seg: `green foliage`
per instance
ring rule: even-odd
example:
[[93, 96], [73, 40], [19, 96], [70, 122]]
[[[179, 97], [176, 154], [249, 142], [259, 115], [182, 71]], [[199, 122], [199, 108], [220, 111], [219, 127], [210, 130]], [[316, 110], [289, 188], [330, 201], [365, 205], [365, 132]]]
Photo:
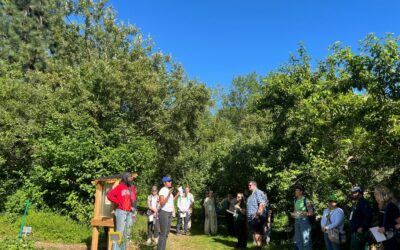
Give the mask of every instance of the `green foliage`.
[[28, 238], [23, 238], [19, 241], [15, 238], [7, 238], [5, 239], [1, 239], [0, 242], [0, 249], [9, 250], [23, 250], [21, 249], [28, 250], [34, 250], [39, 248], [35, 248], [34, 243], [34, 241], [33, 241]]
[[347, 192], [352, 185], [362, 185], [368, 191], [381, 182], [397, 188], [400, 174], [400, 99], [400, 64], [399, 39], [389, 35], [379, 38], [371, 34], [362, 41], [358, 53], [336, 42], [332, 47], [332, 54], [314, 66], [303, 44], [287, 64], [265, 76], [251, 74], [235, 78], [229, 93], [215, 103], [222, 103], [222, 107], [212, 113], [211, 91], [203, 84], [186, 78], [182, 67], [160, 51], [154, 51], [152, 41], [143, 37], [136, 27], [117, 23], [115, 13], [106, 1], [6, 1], [0, 5], [0, 63], [0, 197], [0, 210], [15, 214], [23, 212], [23, 202], [28, 198], [37, 209], [53, 210], [79, 221], [89, 223], [93, 209], [94, 188], [92, 181], [98, 177], [117, 174], [130, 168], [139, 172], [140, 177], [137, 181], [140, 203], [145, 199], [151, 185], [158, 185], [161, 176], [169, 174], [176, 180], [176, 185], [190, 185], [198, 201], [206, 189], [214, 189], [219, 195], [245, 190], [247, 181], [254, 178], [267, 193], [275, 209], [284, 213], [291, 209], [294, 183], [303, 183], [318, 209], [323, 209], [325, 196], [333, 192], [347, 205]]
[[[29, 244], [33, 241], [62, 242], [60, 243], [86, 243], [90, 240], [91, 234], [91, 228], [87, 226], [76, 222], [67, 217], [51, 212], [39, 212], [31, 208], [26, 219], [25, 226], [28, 226], [32, 227], [32, 235], [29, 236]], [[22, 215], [19, 215], [16, 220], [12, 220], [6, 215], [2, 214], [0, 217], [0, 234], [8, 238], [17, 238], [20, 226]]]
[[0, 29], [5, 39], [1, 40], [0, 66], [0, 166], [4, 170], [0, 174], [1, 179], [0, 194], [8, 199], [0, 200], [0, 210], [16, 213], [21, 212], [23, 200], [29, 198], [37, 208], [50, 208], [83, 222], [89, 222], [93, 208], [94, 187], [92, 181], [96, 178], [120, 173], [129, 168], [139, 172], [141, 177], [137, 183], [142, 198], [154, 180], [165, 174], [181, 177], [175, 158], [187, 147], [192, 147], [201, 136], [198, 130], [209, 103], [209, 90], [202, 84], [187, 79], [181, 67], [159, 51], [153, 51], [151, 40], [144, 39], [134, 26], [117, 24], [114, 11], [103, 1], [60, 1], [54, 0], [39, 4], [34, 1], [13, 2], [9, 1], [2, 3]]

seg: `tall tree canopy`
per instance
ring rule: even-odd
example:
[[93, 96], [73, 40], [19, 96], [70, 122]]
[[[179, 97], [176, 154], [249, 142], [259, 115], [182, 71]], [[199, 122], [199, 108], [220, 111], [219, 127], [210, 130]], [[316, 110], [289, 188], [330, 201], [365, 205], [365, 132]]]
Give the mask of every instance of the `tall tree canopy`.
[[[350, 185], [363, 185], [368, 191], [378, 182], [397, 184], [400, 176], [400, 60], [399, 39], [389, 35], [383, 38], [367, 35], [357, 52], [338, 43], [333, 45], [331, 55], [314, 66], [304, 47], [300, 46], [298, 54], [278, 70], [261, 77], [254, 73], [234, 78], [231, 91], [220, 100], [212, 100], [211, 91], [203, 84], [187, 78], [182, 67], [169, 56], [154, 50], [152, 41], [143, 37], [136, 27], [117, 23], [115, 13], [105, 0], [60, 1], [5, 0], [0, 3], [0, 166], [0, 196], [0, 210], [17, 211], [22, 208], [24, 198], [30, 198], [36, 207], [54, 209], [81, 221], [88, 221], [92, 212], [94, 186], [90, 183], [94, 178], [118, 173], [130, 168], [139, 172], [139, 195], [145, 196], [150, 185], [157, 184], [161, 175], [170, 174], [176, 179], [178, 185], [190, 184], [196, 195], [202, 194], [205, 189], [211, 188], [221, 195], [245, 189], [248, 180], [255, 179], [281, 211], [290, 207], [292, 186], [297, 183], [305, 184], [317, 203], [327, 194], [333, 191], [344, 200]], [[214, 112], [210, 112], [214, 102], [223, 104]]]

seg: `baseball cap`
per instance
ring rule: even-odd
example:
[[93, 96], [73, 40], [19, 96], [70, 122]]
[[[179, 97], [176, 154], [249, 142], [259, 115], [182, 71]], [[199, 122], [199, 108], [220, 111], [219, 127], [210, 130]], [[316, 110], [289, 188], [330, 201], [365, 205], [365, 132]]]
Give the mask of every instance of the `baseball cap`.
[[332, 201], [337, 202], [338, 200], [337, 196], [333, 194], [331, 196], [330, 194], [327, 198], [327, 201]]
[[168, 176], [164, 176], [161, 181], [163, 183], [172, 181], [171, 182], [174, 180], [172, 178]]
[[354, 186], [353, 188], [352, 186], [351, 192], [354, 193], [358, 192], [361, 193], [363, 192], [362, 188], [358, 186]]

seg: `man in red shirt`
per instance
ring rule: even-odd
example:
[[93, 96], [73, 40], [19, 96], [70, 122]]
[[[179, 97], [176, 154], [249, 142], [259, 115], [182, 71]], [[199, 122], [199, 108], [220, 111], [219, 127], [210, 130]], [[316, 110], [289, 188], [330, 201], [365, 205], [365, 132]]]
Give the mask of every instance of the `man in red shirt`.
[[133, 178], [131, 173], [126, 172], [122, 174], [122, 179], [119, 185], [118, 185], [107, 194], [107, 198], [112, 202], [116, 204], [117, 208], [115, 212], [116, 220], [116, 232], [120, 232], [123, 238], [120, 244], [113, 244], [113, 250], [125, 250], [126, 248], [127, 242], [130, 237], [132, 224], [133, 224], [133, 216], [136, 211], [135, 205], [136, 203], [136, 187], [132, 184]]

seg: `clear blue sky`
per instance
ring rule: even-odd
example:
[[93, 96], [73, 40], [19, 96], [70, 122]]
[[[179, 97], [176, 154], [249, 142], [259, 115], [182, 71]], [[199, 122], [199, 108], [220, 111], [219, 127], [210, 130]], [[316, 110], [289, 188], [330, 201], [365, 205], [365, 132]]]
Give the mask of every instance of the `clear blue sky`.
[[387, 32], [393, 32], [396, 36], [400, 36], [400, 0], [235, 0], [111, 0], [110, 3], [118, 13], [118, 20], [136, 25], [144, 35], [150, 35], [156, 44], [156, 48], [172, 55], [174, 59], [183, 65], [189, 77], [203, 82], [212, 88], [220, 85], [228, 89], [234, 76], [243, 75], [254, 71], [263, 75], [287, 62], [290, 54], [297, 50], [299, 42], [303, 41], [315, 63], [319, 59], [323, 59], [328, 53], [328, 46], [336, 41], [340, 41], [357, 49], [359, 40], [365, 37], [368, 33], [373, 32], [382, 37]]

